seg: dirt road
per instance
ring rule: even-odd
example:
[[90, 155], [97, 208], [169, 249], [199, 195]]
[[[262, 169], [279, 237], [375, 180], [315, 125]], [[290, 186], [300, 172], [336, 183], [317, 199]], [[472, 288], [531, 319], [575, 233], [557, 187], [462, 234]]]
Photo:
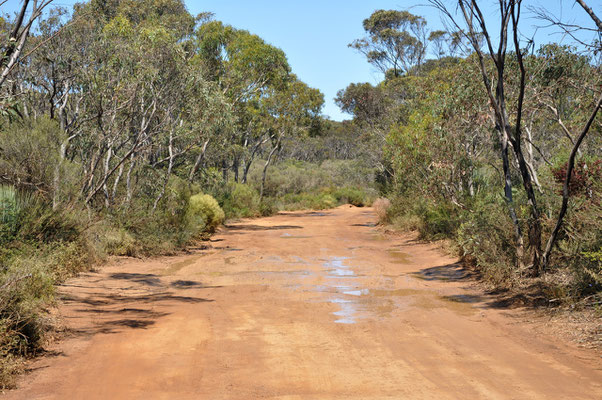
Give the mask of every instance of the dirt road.
[[474, 399], [602, 399], [602, 361], [596, 354], [535, 332], [512, 312], [496, 306], [495, 300], [479, 293], [453, 258], [445, 257], [431, 245], [420, 244], [408, 237], [384, 237], [374, 226], [375, 216], [370, 209], [345, 207], [323, 212], [300, 212], [233, 224], [212, 239], [211, 248], [186, 256], [148, 261], [125, 261], [75, 279], [61, 288], [65, 302], [60, 311], [71, 334], [51, 354], [37, 361], [16, 390], [8, 393], [6, 399]]

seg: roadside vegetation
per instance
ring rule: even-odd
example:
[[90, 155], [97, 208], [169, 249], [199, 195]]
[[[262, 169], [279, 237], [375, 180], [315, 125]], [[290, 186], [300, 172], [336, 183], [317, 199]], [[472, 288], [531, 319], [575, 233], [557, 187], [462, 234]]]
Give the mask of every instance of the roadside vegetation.
[[[600, 311], [602, 296], [602, 148], [600, 44], [601, 23], [585, 2], [566, 2], [587, 23], [582, 26], [566, 24], [547, 12], [516, 1], [500, 1], [493, 9], [474, 1], [429, 1], [430, 5], [440, 11], [450, 31], [430, 31], [426, 19], [406, 11], [377, 10], [362, 23], [367, 35], [349, 45], [367, 56], [367, 61], [384, 74], [380, 84], [355, 83], [340, 91], [336, 100], [342, 109], [353, 116], [353, 123], [383, 143], [376, 182], [385, 198], [374, 204], [382, 222], [401, 229], [417, 231], [423, 239], [450, 239], [459, 253], [493, 288], [507, 290], [530, 303], [550, 305], [568, 304]], [[534, 19], [547, 26], [550, 33], [564, 32], [567, 43], [534, 43], [522, 35]]]

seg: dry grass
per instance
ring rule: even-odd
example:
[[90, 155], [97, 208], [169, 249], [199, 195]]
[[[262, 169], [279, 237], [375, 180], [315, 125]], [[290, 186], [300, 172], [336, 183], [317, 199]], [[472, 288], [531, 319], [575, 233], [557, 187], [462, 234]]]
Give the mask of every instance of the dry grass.
[[389, 222], [389, 218], [388, 211], [391, 206], [390, 200], [386, 198], [378, 198], [373, 202], [372, 206], [377, 215], [379, 223], [384, 223]]

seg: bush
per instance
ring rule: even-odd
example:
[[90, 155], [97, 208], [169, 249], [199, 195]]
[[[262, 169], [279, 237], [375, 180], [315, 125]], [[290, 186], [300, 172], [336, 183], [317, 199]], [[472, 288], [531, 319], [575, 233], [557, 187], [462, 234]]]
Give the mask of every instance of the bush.
[[372, 205], [377, 215], [379, 222], [382, 223], [390, 222], [388, 211], [391, 207], [391, 203], [389, 199], [381, 197], [375, 200]]
[[456, 241], [463, 256], [473, 260], [486, 280], [498, 286], [509, 287], [518, 277], [519, 272], [515, 267], [517, 263], [515, 249], [515, 239], [513, 233], [514, 229], [508, 214], [506, 206], [503, 202], [481, 201], [474, 204], [471, 212], [464, 214], [465, 221], [458, 227]]
[[319, 193], [310, 193], [292, 194], [284, 196], [283, 200], [284, 202], [284, 208], [287, 210], [296, 210], [311, 209], [316, 210], [333, 208], [337, 206], [337, 201], [330, 193], [321, 192]]
[[131, 203], [110, 209], [105, 215], [101, 214], [102, 219], [100, 223], [107, 232], [100, 232], [97, 236], [102, 250], [103, 244], [109, 255], [147, 256], [172, 254], [175, 250], [187, 244], [193, 236], [198, 235], [198, 229], [188, 224], [188, 217], [189, 201], [193, 190], [198, 191], [198, 188], [177, 177], [172, 177], [165, 193], [157, 208], [153, 209], [154, 198], [149, 196], [138, 196], [133, 198]]
[[122, 228], [114, 228], [107, 226], [103, 231], [103, 243], [101, 246], [101, 251], [106, 254], [120, 256], [135, 256], [138, 252], [136, 240], [129, 232]]
[[273, 215], [277, 213], [279, 209], [277, 202], [277, 200], [273, 198], [264, 198], [260, 205], [260, 210], [261, 216], [269, 216]]
[[420, 232], [422, 237], [439, 239], [444, 238], [453, 238], [460, 223], [459, 210], [454, 206], [446, 202], [433, 203], [429, 202], [418, 203], [417, 211], [418, 215], [422, 220], [422, 226]]
[[225, 193], [222, 193], [223, 199], [221, 204], [227, 218], [232, 218], [255, 217], [261, 215], [259, 193], [251, 186], [244, 184], [233, 182], [227, 185]]
[[[60, 195], [65, 198], [72, 198], [77, 192], [76, 186], [81, 178], [79, 167], [67, 160], [60, 160], [60, 151], [61, 143], [66, 139], [66, 135], [60, 128], [57, 122], [47, 117], [40, 118], [11, 123], [0, 132], [0, 148], [2, 152], [0, 159], [0, 174], [5, 182], [10, 183], [18, 190], [24, 189], [29, 190], [33, 188], [47, 196]], [[61, 187], [56, 188], [53, 181], [57, 172], [59, 171]], [[57, 188], [60, 193], [54, 193]]]
[[359, 188], [347, 186], [334, 190], [333, 195], [339, 203], [343, 204], [348, 203], [358, 207], [362, 207], [371, 203], [368, 194], [363, 190]]
[[[53, 211], [51, 206], [42, 200], [37, 199], [31, 201], [17, 202], [16, 211], [12, 216], [14, 228], [10, 238], [3, 237], [4, 242], [0, 248], [0, 353], [2, 360], [0, 364], [0, 388], [9, 385], [11, 376], [19, 369], [19, 357], [31, 355], [41, 347], [44, 333], [50, 325], [46, 310], [47, 306], [54, 298], [54, 286], [58, 283], [89, 266], [94, 261], [86, 237], [82, 234], [83, 224], [78, 219], [78, 214], [66, 209]], [[17, 194], [15, 198], [19, 199], [22, 195]]]
[[551, 263], [552, 270], [561, 270], [568, 266], [573, 278], [570, 290], [570, 296], [577, 298], [596, 295], [602, 299], [602, 181], [598, 180], [594, 184], [591, 189], [579, 196], [573, 196], [574, 206], [568, 212], [562, 228], [558, 243], [558, 250], [553, 256]]
[[[313, 193], [326, 188], [337, 188], [347, 186], [361, 188], [369, 188], [373, 186], [374, 176], [374, 168], [367, 165], [357, 160], [327, 160], [320, 163], [315, 163], [292, 160], [287, 160], [273, 165], [270, 169], [266, 179], [264, 194], [269, 197], [281, 198], [290, 194]], [[249, 175], [249, 183], [256, 188], [260, 187], [262, 172], [261, 163], [257, 162], [252, 165]]]
[[206, 232], [213, 233], [220, 224], [224, 222], [225, 216], [224, 212], [215, 199], [211, 196], [207, 194], [197, 194], [190, 197], [187, 215], [188, 223], [196, 237]]

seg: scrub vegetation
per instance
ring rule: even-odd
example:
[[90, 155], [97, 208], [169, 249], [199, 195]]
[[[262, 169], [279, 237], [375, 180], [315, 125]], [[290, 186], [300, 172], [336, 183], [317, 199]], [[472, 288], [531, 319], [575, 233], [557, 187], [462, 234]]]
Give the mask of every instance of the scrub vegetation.
[[[568, 25], [547, 11], [516, 1], [500, 1], [493, 10], [475, 1], [428, 1], [440, 13], [450, 30], [430, 31], [426, 19], [407, 11], [377, 10], [362, 23], [367, 35], [349, 45], [366, 56], [368, 62], [384, 74], [380, 84], [355, 83], [340, 91], [336, 100], [342, 109], [353, 116], [353, 123], [381, 140], [382, 148], [376, 180], [385, 199], [374, 204], [381, 220], [400, 229], [418, 231], [423, 239], [450, 239], [461, 256], [493, 287], [520, 294], [519, 298], [535, 304], [567, 304], [599, 310], [602, 297], [602, 167], [602, 126], [599, 110], [602, 103], [599, 37], [602, 27], [595, 11], [579, 0], [574, 7], [590, 25]], [[529, 17], [572, 39], [569, 43], [535, 43], [522, 36]]]

